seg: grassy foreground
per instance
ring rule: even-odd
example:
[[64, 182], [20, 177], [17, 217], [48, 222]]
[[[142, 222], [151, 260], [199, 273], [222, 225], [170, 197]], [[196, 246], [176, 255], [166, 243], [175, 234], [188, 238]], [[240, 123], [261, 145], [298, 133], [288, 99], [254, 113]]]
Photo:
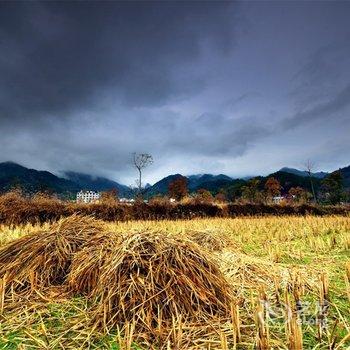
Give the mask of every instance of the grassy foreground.
[[[301, 349], [301, 343], [304, 349], [346, 349], [350, 347], [350, 217], [279, 217], [219, 219], [199, 219], [188, 221], [133, 221], [122, 223], [106, 223], [108, 230], [116, 232], [149, 231], [188, 236], [215, 259], [229, 282], [236, 299], [231, 320], [219, 325], [182, 325], [180, 319], [174, 321], [174, 328], [168, 342], [160, 344], [145, 345], [138, 341], [132, 324], [119, 326], [124, 328], [121, 333], [116, 329], [106, 334], [89, 326], [89, 302], [82, 298], [68, 298], [55, 301], [55, 295], [50, 298], [38, 295], [37, 301], [23, 301], [12, 308], [5, 308], [0, 292], [0, 349], [158, 349], [162, 348], [169, 349]], [[2, 226], [0, 233], [0, 247], [15, 239], [37, 230], [38, 226], [26, 225], [13, 228]], [[44, 228], [49, 229], [49, 225], [44, 223]]]

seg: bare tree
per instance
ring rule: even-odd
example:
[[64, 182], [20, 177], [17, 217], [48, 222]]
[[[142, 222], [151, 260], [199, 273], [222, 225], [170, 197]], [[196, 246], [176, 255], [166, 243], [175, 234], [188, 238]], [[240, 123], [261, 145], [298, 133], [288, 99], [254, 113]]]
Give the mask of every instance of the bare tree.
[[309, 160], [307, 160], [306, 164], [305, 162], [305, 167], [306, 171], [308, 174], [310, 182], [312, 194], [313, 196], [314, 202], [317, 203], [317, 199], [314, 187], [313, 180], [312, 172], [313, 172], [315, 165]]
[[133, 153], [133, 164], [134, 166], [137, 170], [139, 175], [137, 180], [136, 181], [137, 188], [138, 192], [138, 196], [141, 196], [142, 192], [142, 172], [144, 168], [153, 163], [153, 159], [152, 155], [146, 153], [142, 153], [138, 154], [137, 153]]

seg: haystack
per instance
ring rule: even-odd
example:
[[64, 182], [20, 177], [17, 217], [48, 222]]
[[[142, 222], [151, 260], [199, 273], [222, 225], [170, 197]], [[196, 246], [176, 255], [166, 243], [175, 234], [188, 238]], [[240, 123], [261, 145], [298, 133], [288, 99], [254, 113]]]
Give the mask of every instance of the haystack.
[[73, 256], [90, 238], [100, 233], [103, 229], [103, 224], [89, 217], [83, 217], [75, 215], [60, 220], [50, 227], [48, 231], [44, 230], [28, 235], [14, 241], [0, 249], [0, 279], [4, 280], [6, 287], [16, 292], [30, 292], [33, 290], [39, 290], [48, 287], [62, 285], [65, 281], [68, 274]]
[[[106, 329], [127, 324], [135, 324], [140, 333], [151, 334], [159, 334], [160, 330], [170, 326], [174, 318], [199, 323], [222, 319], [229, 317], [232, 299], [229, 285], [218, 267], [197, 244], [182, 237], [176, 237], [155, 232], [143, 232], [115, 235], [104, 235], [97, 239], [93, 239], [79, 252], [74, 257], [68, 280], [71, 291], [87, 295], [94, 300], [93, 318], [98, 325]], [[100, 246], [96, 243], [100, 239]]]
[[121, 244], [122, 236], [121, 234], [111, 233], [103, 233], [90, 239], [78, 254], [75, 255], [72, 261], [71, 270], [67, 280], [69, 285], [69, 290], [72, 295], [79, 294], [88, 297], [92, 297], [95, 292], [100, 282], [100, 276], [102, 271], [105, 267], [106, 261], [116, 252], [117, 246]]

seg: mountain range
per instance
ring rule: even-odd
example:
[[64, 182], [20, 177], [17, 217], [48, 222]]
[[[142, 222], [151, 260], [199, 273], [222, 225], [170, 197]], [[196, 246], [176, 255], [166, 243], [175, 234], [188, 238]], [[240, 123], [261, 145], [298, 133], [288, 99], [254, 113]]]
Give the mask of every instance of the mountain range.
[[[307, 171], [304, 171], [292, 168], [284, 167], [280, 169], [280, 171], [289, 173], [304, 177], [308, 177], [309, 175]], [[313, 177], [321, 179], [326, 177], [326, 176], [330, 174], [326, 172], [313, 172], [312, 175]]]
[[131, 192], [129, 187], [103, 177], [98, 177], [71, 171], [63, 172], [62, 178], [47, 171], [39, 171], [34, 169], [30, 169], [12, 162], [4, 162], [0, 164], [0, 191], [5, 192], [15, 187], [19, 187], [28, 192], [47, 191], [67, 196], [69, 196], [80, 190], [84, 190], [105, 191], [113, 188], [117, 189], [120, 196], [130, 196]]
[[127, 186], [106, 178], [102, 177], [98, 177], [86, 174], [78, 173], [79, 172], [66, 171], [64, 173], [64, 177], [73, 182], [77, 184], [80, 189], [85, 189], [97, 191], [104, 191], [112, 189], [117, 189], [119, 196], [124, 197], [130, 196], [131, 189]]
[[[129, 187], [109, 179], [76, 172], [68, 171], [62, 172], [63, 176], [58, 176], [46, 171], [33, 170], [12, 162], [4, 162], [0, 164], [0, 191], [4, 192], [16, 187], [20, 187], [27, 192], [48, 191], [56, 193], [64, 196], [71, 197], [79, 190], [84, 190], [105, 191], [113, 188], [117, 189], [120, 197], [129, 197], [133, 194]], [[208, 174], [200, 174], [196, 175], [191, 175], [186, 177], [189, 191], [194, 192], [201, 188], [207, 189], [214, 194], [218, 193], [222, 189], [233, 189], [241, 187], [246, 183], [247, 179], [235, 179], [223, 174], [216, 175]], [[260, 181], [260, 185], [262, 188], [268, 177], [272, 176], [279, 180], [285, 192], [291, 187], [299, 186], [309, 190], [310, 182], [307, 172], [292, 168], [283, 167], [278, 171], [267, 176], [257, 176]], [[153, 186], [148, 184], [145, 190], [145, 194], [148, 198], [158, 194], [167, 194], [169, 183], [184, 175], [178, 174], [174, 174], [166, 177], [157, 182]], [[316, 190], [320, 188], [322, 179], [330, 174], [322, 171], [316, 173], [312, 173], [314, 185]], [[350, 166], [340, 169], [343, 176], [345, 188], [350, 188]]]
[[47, 171], [39, 171], [34, 169], [30, 169], [12, 162], [4, 162], [0, 164], [0, 190], [4, 192], [16, 187], [20, 187], [28, 192], [49, 191], [47, 190], [57, 193], [66, 193], [79, 191], [80, 187], [76, 183], [67, 179], [59, 177]]
[[154, 185], [147, 189], [146, 194], [149, 197], [159, 194], [166, 194], [168, 191], [168, 187], [171, 182], [179, 178], [185, 177], [187, 180], [187, 184], [189, 192], [194, 192], [199, 189], [203, 188], [215, 193], [219, 190], [228, 186], [232, 183], [233, 179], [230, 177], [222, 174], [218, 175], [207, 174], [191, 175], [186, 177], [180, 174], [174, 174], [166, 177], [155, 183]]

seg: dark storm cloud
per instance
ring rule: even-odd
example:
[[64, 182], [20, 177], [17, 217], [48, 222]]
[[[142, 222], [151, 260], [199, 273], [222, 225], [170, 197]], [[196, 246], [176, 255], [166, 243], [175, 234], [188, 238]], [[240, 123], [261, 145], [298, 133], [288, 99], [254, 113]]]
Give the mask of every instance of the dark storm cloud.
[[338, 37], [332, 42], [322, 46], [310, 54], [306, 62], [298, 72], [294, 75], [293, 80], [297, 84], [290, 95], [295, 101], [295, 105], [297, 112], [290, 118], [286, 119], [283, 123], [283, 127], [297, 127], [306, 123], [319, 122], [326, 119], [334, 120], [337, 118], [343, 119], [348, 117], [350, 102], [350, 73], [349, 69], [350, 65], [350, 37], [349, 33], [344, 33], [344, 36]]
[[[326, 102], [323, 102], [318, 104], [312, 108], [302, 112], [295, 114], [291, 119], [287, 119], [283, 122], [283, 126], [288, 128], [291, 127], [297, 127], [301, 125], [306, 123], [310, 123], [314, 121], [320, 121], [323, 119], [331, 119], [336, 117], [344, 119], [345, 118], [349, 118], [349, 110], [347, 110], [350, 105], [350, 85], [345, 88], [337, 95]], [[345, 113], [335, 116], [339, 112], [344, 111]]]
[[132, 151], [152, 153], [156, 160], [149, 172], [149, 182], [167, 174], [178, 172], [225, 172], [234, 176], [268, 172], [282, 166], [298, 164], [308, 158], [319, 159], [327, 153], [324, 171], [349, 161], [339, 152], [348, 148], [350, 77], [350, 28], [347, 14], [350, 5], [345, 3], [277, 2], [178, 1], [102, 2], [0, 2], [0, 108], [1, 148], [0, 161], [14, 160], [27, 166], [55, 171], [72, 170], [107, 176], [132, 184], [133, 174], [130, 159]]
[[350, 82], [350, 74], [349, 70], [350, 64], [350, 35], [346, 33], [342, 36], [338, 37], [332, 42], [320, 47], [310, 54], [307, 60], [300, 70], [294, 75], [293, 80], [296, 84], [290, 95], [296, 100], [296, 106], [298, 110], [306, 107], [313, 103], [318, 103], [323, 101], [339, 91], [339, 87]]
[[237, 120], [233, 118], [227, 117], [220, 114], [205, 113], [197, 117], [190, 121], [183, 122], [173, 129], [173, 134], [167, 142], [167, 148], [180, 150], [185, 149], [192, 153], [199, 154], [203, 154], [204, 149], [206, 156], [226, 156], [224, 155], [236, 156], [243, 155], [252, 143], [253, 144], [257, 140], [268, 136], [272, 132], [263, 125], [259, 124], [251, 125], [251, 118], [246, 121], [241, 119]]
[[103, 98], [116, 99], [130, 106], [160, 105], [169, 99], [181, 97], [199, 91], [205, 82], [193, 75], [178, 82], [174, 65], [190, 63], [200, 54], [200, 47], [202, 38], [215, 47], [222, 48], [232, 33], [226, 24], [232, 14], [230, 10], [233, 4], [225, 3], [216, 4], [208, 2], [199, 5], [192, 3], [178, 4], [174, 3], [116, 2], [75, 2], [53, 3], [20, 2], [6, 3], [2, 2], [0, 14], [1, 84], [1, 118], [10, 119], [17, 118], [22, 119], [53, 115], [62, 115], [92, 105]]

